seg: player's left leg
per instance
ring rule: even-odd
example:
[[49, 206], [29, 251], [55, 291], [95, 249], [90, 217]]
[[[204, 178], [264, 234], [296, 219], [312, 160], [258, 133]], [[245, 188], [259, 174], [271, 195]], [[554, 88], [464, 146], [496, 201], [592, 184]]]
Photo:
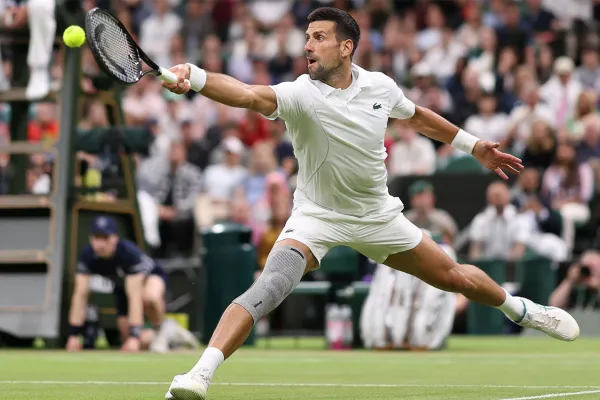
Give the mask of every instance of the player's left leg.
[[579, 335], [579, 326], [573, 317], [565, 311], [557, 308], [541, 306], [527, 299], [512, 296], [508, 293], [484, 272], [475, 266], [467, 264], [460, 264], [454, 261], [443, 251], [439, 245], [406, 219], [402, 214], [388, 224], [370, 224], [365, 228], [371, 231], [373, 238], [382, 241], [385, 245], [378, 245], [374, 242], [361, 244], [370, 253], [366, 255], [390, 267], [410, 274], [433, 286], [446, 291], [460, 293], [471, 300], [497, 308], [519, 325], [539, 330], [557, 339], [568, 341], [575, 340]]

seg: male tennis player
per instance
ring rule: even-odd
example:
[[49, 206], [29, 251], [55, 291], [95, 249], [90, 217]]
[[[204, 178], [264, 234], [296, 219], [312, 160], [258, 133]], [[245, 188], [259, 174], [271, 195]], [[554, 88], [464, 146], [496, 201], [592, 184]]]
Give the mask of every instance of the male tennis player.
[[369, 72], [353, 64], [352, 57], [360, 38], [359, 26], [348, 13], [334, 8], [320, 8], [309, 14], [305, 48], [309, 73], [289, 82], [271, 86], [251, 86], [224, 75], [207, 72], [191, 64], [177, 65], [170, 70], [179, 76], [179, 84], [164, 86], [175, 93], [183, 94], [191, 89], [227, 106], [247, 108], [258, 112], [270, 119], [283, 118], [292, 137], [295, 153], [299, 161], [299, 173], [292, 214], [270, 255], [260, 278], [225, 311], [206, 349], [197, 364], [188, 373], [174, 377], [166, 397], [184, 400], [204, 399], [216, 368], [245, 341], [255, 322], [278, 306], [291, 292], [306, 272], [317, 267], [330, 248], [346, 244], [377, 262], [413, 275], [440, 289], [464, 294], [469, 299], [497, 308], [518, 324], [540, 330], [557, 339], [571, 341], [579, 336], [579, 325], [568, 313], [560, 309], [541, 306], [526, 299], [511, 296], [483, 272], [472, 265], [461, 265], [451, 260], [435, 242], [404, 217], [402, 201], [387, 194], [384, 138], [388, 117], [402, 119], [414, 130], [473, 155], [483, 165], [507, 180], [504, 169], [517, 173], [523, 168], [519, 159], [496, 150], [499, 144], [480, 140], [455, 126], [440, 116], [411, 102], [390, 78], [379, 72]]

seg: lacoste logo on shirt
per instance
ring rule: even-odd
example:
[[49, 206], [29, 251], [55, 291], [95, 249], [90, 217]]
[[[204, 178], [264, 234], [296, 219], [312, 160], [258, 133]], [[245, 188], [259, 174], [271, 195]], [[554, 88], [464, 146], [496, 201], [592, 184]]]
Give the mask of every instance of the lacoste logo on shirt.
[[284, 232], [285, 233], [290, 233], [294, 231], [294, 229], [289, 229]]
[[379, 109], [381, 108], [381, 104], [380, 103], [376, 103], [373, 105], [373, 109]]

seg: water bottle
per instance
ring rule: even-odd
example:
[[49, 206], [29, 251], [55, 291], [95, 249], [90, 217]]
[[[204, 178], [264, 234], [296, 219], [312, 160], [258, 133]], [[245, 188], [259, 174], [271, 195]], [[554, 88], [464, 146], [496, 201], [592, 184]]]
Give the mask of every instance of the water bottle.
[[87, 310], [86, 319], [84, 324], [83, 343], [83, 349], [94, 349], [96, 344], [97, 339], [99, 334], [99, 323], [98, 312], [95, 306], [88, 306]]
[[336, 304], [331, 304], [327, 306], [326, 315], [326, 334], [330, 350], [331, 349], [339, 349], [343, 348], [343, 325], [341, 312], [341, 308]]
[[353, 339], [353, 329], [352, 310], [349, 305], [344, 305], [341, 309], [342, 320], [343, 326], [343, 348], [348, 349], [352, 349]]

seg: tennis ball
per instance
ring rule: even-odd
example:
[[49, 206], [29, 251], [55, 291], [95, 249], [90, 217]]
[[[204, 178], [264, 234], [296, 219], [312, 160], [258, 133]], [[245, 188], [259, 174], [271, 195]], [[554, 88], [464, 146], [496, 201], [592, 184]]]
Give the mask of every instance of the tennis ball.
[[63, 34], [63, 40], [67, 46], [72, 48], [79, 47], [83, 45], [85, 41], [85, 33], [84, 29], [76, 25], [72, 25], [65, 30]]

